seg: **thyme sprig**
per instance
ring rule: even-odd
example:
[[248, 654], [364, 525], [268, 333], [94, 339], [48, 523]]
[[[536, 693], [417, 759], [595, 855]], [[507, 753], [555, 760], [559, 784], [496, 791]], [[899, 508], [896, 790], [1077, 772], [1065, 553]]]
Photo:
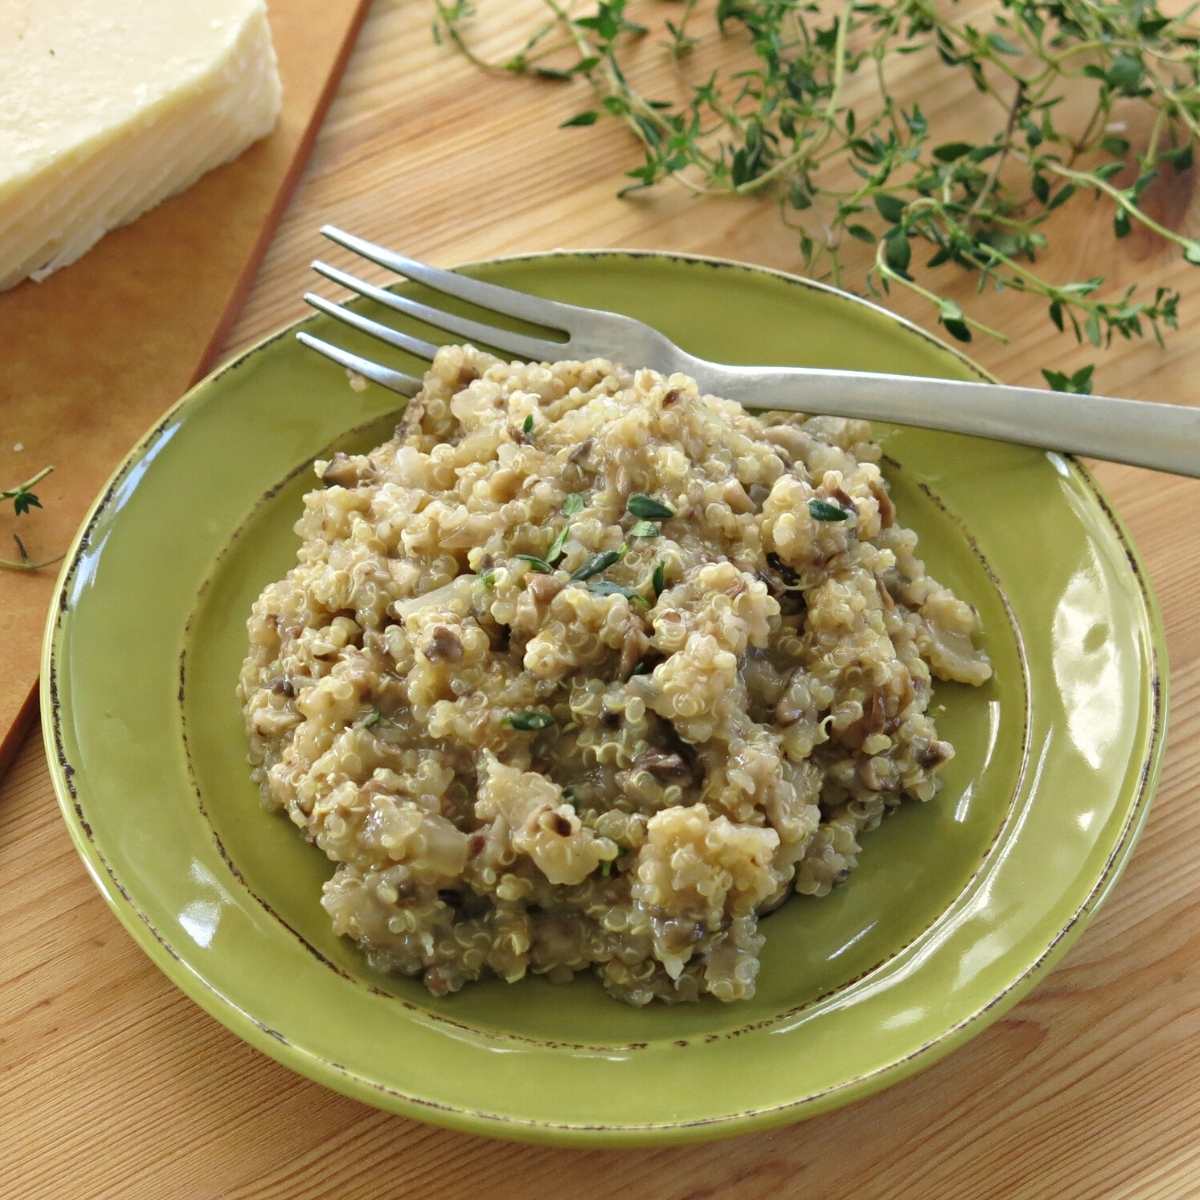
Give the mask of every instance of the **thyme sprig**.
[[[1200, 128], [1200, 40], [1187, 14], [1169, 15], [1153, 0], [999, 0], [989, 28], [975, 26], [956, 6], [925, 0], [845, 0], [833, 9], [808, 0], [717, 0], [707, 30], [700, 29], [696, 0], [659, 4], [663, 18], [656, 30], [628, 17], [626, 0], [604, 0], [583, 16], [564, 0], [545, 0], [546, 14], [513, 55], [490, 62], [473, 51], [466, 32], [473, 6], [465, 0], [436, 0], [435, 31], [486, 70], [590, 84], [592, 102], [563, 124], [580, 128], [615, 119], [627, 126], [641, 154], [622, 196], [672, 180], [699, 194], [772, 195], [797, 240], [809, 274], [877, 294], [903, 287], [922, 299], [950, 336], [969, 342], [976, 332], [1003, 338], [1003, 333], [937, 290], [935, 276], [966, 270], [980, 286], [1025, 293], [1043, 304], [1053, 325], [1097, 347], [1178, 327], [1179, 294], [1170, 288], [1106, 290], [1102, 273], [1060, 283], [1041, 272], [1050, 214], [1088, 194], [1109, 206], [1116, 240], [1138, 225], [1177, 247], [1187, 261], [1200, 266], [1200, 243], [1153, 218], [1143, 202], [1152, 183], [1190, 169]], [[927, 72], [930, 88], [940, 86], [937, 70], [967, 75], [980, 96], [980, 133], [973, 142], [940, 139], [919, 105], [897, 102], [891, 80], [900, 64]], [[728, 63], [698, 83], [683, 76], [681, 99], [646, 96], [631, 79], [632, 43], [656, 35], [675, 60], [685, 63], [707, 34], [730, 42]], [[874, 245], [876, 253], [861, 278], [846, 278], [845, 248], [853, 239]], [[1135, 122], [1117, 118], [1130, 109], [1142, 109], [1150, 134], [1137, 148], [1121, 134]], [[876, 83], [870, 104], [849, 103], [847, 81], [866, 72]], [[1079, 128], [1064, 114], [1067, 96], [1087, 100]]]
[[[54, 470], [54, 466], [48, 465], [24, 482], [12, 488], [0, 490], [0, 503], [11, 500], [17, 517], [30, 513], [33, 508], [42, 508], [41, 500], [32, 489]], [[60, 554], [41, 560], [35, 560], [29, 553], [21, 537], [14, 532], [13, 539], [18, 551], [18, 559], [0, 558], [0, 569], [31, 572], [36, 571], [60, 561], [65, 555]]]
[[22, 515], [28, 512], [34, 507], [42, 508], [40, 498], [31, 490], [54, 470], [53, 466], [47, 465], [29, 479], [13, 488], [0, 490], [0, 501], [11, 500], [17, 515]]

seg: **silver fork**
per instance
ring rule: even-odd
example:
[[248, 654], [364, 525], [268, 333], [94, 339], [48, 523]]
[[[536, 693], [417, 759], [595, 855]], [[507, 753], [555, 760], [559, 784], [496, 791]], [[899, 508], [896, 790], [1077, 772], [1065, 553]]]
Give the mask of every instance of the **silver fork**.
[[[650, 325], [621, 314], [557, 302], [434, 268], [328, 225], [320, 231], [332, 241], [408, 279], [491, 312], [565, 332], [565, 341], [525, 335], [445, 311], [374, 285], [318, 260], [312, 266], [318, 273], [360, 295], [463, 340], [527, 360], [556, 361], [605, 357], [632, 367], [649, 366], [664, 374], [680, 370], [696, 379], [701, 389], [758, 409], [780, 409], [886, 421], [996, 439], [1116, 461], [1187, 476], [1200, 476], [1200, 409], [1092, 395], [1059, 394], [1032, 388], [899, 375], [801, 367], [741, 366], [709, 362], [687, 353]], [[394, 347], [431, 361], [439, 346], [386, 325], [311, 292], [304, 299], [315, 308]], [[421, 380], [353, 353], [301, 331], [298, 340], [341, 365], [395, 392], [412, 397]]]

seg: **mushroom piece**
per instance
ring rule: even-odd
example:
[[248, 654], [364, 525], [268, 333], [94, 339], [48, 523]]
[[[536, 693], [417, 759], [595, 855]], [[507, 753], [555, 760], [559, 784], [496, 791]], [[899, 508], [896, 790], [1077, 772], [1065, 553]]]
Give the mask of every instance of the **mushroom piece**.
[[872, 496], [876, 500], [879, 510], [881, 527], [887, 529], [894, 523], [895, 515], [895, 507], [882, 481], [872, 480], [868, 486]]
[[444, 660], [451, 662], [459, 662], [463, 656], [463, 646], [458, 636], [445, 626], [434, 626], [431, 639], [424, 648], [424, 655], [430, 661]]
[[765, 430], [763, 436], [778, 453], [781, 449], [789, 456], [793, 463], [797, 460], [803, 461], [807, 452], [811, 449], [813, 442], [812, 436], [793, 425], [784, 424], [769, 427]]
[[339, 451], [323, 468], [320, 477], [324, 483], [349, 488], [358, 487], [376, 480], [376, 470], [364, 456], [351, 456]]
[[887, 723], [886, 703], [881, 691], [876, 691], [872, 695], [864, 714], [864, 730], [867, 735], [882, 731]]
[[588, 456], [594, 444], [594, 438], [588, 437], [572, 449], [566, 460], [570, 463], [576, 463]]
[[723, 497], [734, 513], [747, 513], [755, 511], [755, 504], [738, 479], [732, 478], [727, 481], [723, 490]]
[[649, 647], [649, 642], [639, 622], [632, 620], [626, 628], [625, 639], [618, 666], [618, 676], [623, 680], [630, 677], [638, 663]]
[[682, 916], [661, 917], [656, 915], [652, 920], [655, 939], [659, 942], [672, 954], [683, 954], [705, 938], [706, 931], [702, 923]]
[[554, 576], [540, 573], [530, 573], [527, 587], [535, 602], [540, 606], [548, 605], [565, 586], [564, 581]]
[[[949, 742], [938, 740], [930, 740], [926, 746], [916, 752], [916, 759], [920, 766], [930, 770], [935, 769], [953, 757], [954, 751], [953, 747]], [[917, 745], [914, 741], [914, 750]]]
[[878, 756], [872, 756], [859, 761], [857, 768], [858, 778], [867, 789], [877, 792], [895, 790], [895, 767], [891, 761]]
[[633, 760], [633, 767], [645, 770], [659, 778], [683, 777], [691, 773], [689, 765], [679, 753], [646, 750]]

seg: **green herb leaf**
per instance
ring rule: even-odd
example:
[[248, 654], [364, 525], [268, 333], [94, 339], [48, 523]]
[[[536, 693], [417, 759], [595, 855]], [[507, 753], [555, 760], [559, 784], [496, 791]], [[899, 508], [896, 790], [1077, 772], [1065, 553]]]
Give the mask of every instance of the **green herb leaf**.
[[550, 565], [555, 563], [563, 556], [564, 548], [570, 529], [570, 525], [565, 525], [551, 544], [546, 556], [546, 560]]
[[[1141, 173], [1130, 189], [1131, 198], [1136, 202], [1140, 200], [1142, 194], [1154, 181], [1158, 175], [1157, 170], [1149, 170]], [[1102, 167], [1100, 171], [1106, 169]]]
[[790, 205], [798, 211], [802, 211], [812, 207], [812, 198], [809, 190], [802, 181], [794, 180], [789, 188], [788, 197]]
[[914, 104], [912, 111], [901, 114], [912, 136], [917, 139], [923, 139], [928, 131], [927, 119], [920, 108], [919, 104]]
[[589, 590], [597, 595], [603, 596], [620, 595], [630, 600], [638, 600], [642, 599], [634, 589], [606, 580], [590, 580], [587, 585]]
[[942, 300], [939, 306], [939, 319], [948, 332], [958, 340], [965, 342], [970, 342], [972, 336], [961, 308], [956, 302], [949, 300]]
[[1121, 53], [1116, 55], [1109, 67], [1105, 77], [1109, 84], [1127, 96], [1135, 94], [1141, 82], [1144, 72], [1143, 65], [1139, 59], [1128, 53]]
[[1054, 390], [1059, 392], [1077, 394], [1087, 394], [1091, 392], [1094, 369], [1094, 365], [1090, 364], [1081, 368], [1069, 376], [1063, 372], [1043, 368], [1042, 373], [1050, 387]]
[[610, 550], [598, 553], [592, 556], [570, 576], [571, 581], [584, 581], [602, 572], [619, 560], [622, 555], [620, 550]]
[[810, 498], [807, 507], [814, 520], [822, 522], [839, 522], [847, 520], [851, 514], [845, 509], [836, 504], [817, 498]]
[[595, 124], [598, 119], [599, 115], [596, 111], [585, 111], [577, 114], [566, 120], [561, 123], [560, 128], [591, 126]]
[[36, 494], [23, 488], [19, 488], [12, 497], [16, 515], [22, 515], [29, 512], [34, 507], [42, 508], [40, 500]]
[[526, 562], [538, 573], [551, 574], [554, 569], [550, 562], [538, 556], [527, 554], [516, 554], [513, 558]]
[[973, 148], [969, 143], [961, 142], [952, 142], [936, 147], [933, 152], [935, 158], [943, 162], [952, 162], [970, 153]]
[[603, 877], [607, 878], [611, 876], [613, 868], [613, 862], [610, 860], [606, 860], [601, 863], [600, 869], [600, 873]]
[[662, 593], [665, 589], [665, 563], [660, 561], [656, 565], [652, 574], [652, 587], [656, 600]]
[[1076, 186], [1072, 183], [1067, 183], [1054, 195], [1047, 205], [1048, 212], [1056, 209], [1066, 202], [1077, 190]]
[[574, 493], [566, 495], [563, 505], [562, 510], [565, 515], [569, 517], [577, 514], [585, 508], [587, 498], [585, 494], [579, 493]]
[[654, 520], [662, 520], [674, 517], [675, 513], [673, 509], [653, 497], [640, 493], [630, 496], [627, 502], [627, 510], [636, 517]]
[[903, 229], [897, 226], [890, 231], [884, 241], [884, 256], [888, 266], [902, 275], [906, 274], [911, 261], [911, 248], [908, 236], [904, 233]]
[[493, 589], [495, 585], [495, 579], [496, 573], [494, 569], [489, 569], [481, 572], [478, 578], [484, 587], [489, 590]]
[[543, 730], [555, 724], [553, 716], [546, 712], [539, 710], [520, 710], [509, 714], [503, 719], [503, 723], [515, 730], [527, 732]]
[[368, 716], [364, 718], [360, 724], [361, 728], [367, 729], [371, 728], [380, 722], [382, 718], [381, 710], [377, 707], [373, 707]]
[[1163, 160], [1170, 162], [1177, 173], [1189, 170], [1193, 164], [1193, 148], [1190, 144], [1186, 143], [1162, 154]]
[[904, 214], [906, 207], [905, 203], [897, 197], [882, 193], [874, 196], [874, 202], [879, 213], [886, 220], [894, 224], [900, 221]]
[[630, 536], [637, 538], [651, 538], [659, 536], [661, 532], [660, 528], [655, 522], [648, 520], [639, 520], [630, 528]]
[[522, 430], [525, 435], [528, 436], [532, 433], [534, 426], [534, 417], [532, 413], [529, 413], [524, 419], [522, 426]]

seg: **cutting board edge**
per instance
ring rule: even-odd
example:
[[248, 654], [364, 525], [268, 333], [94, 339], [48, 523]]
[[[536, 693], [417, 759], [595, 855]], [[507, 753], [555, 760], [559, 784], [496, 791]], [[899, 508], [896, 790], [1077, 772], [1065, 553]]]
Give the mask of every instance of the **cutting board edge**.
[[[245, 264], [230, 289], [229, 295], [190, 381], [193, 385], [209, 373], [249, 291], [287, 205], [307, 164], [318, 131], [339, 84], [372, 0], [355, 0], [356, 7], [325, 83], [302, 134], [292, 161], [282, 178], [261, 230], [248, 255]], [[40, 672], [32, 681], [26, 695], [13, 720], [0, 736], [0, 776], [6, 772], [33, 725], [38, 711]]]
[[262, 262], [284, 211], [308, 162], [317, 133], [340, 82], [372, 0], [355, 0], [356, 10], [344, 36], [331, 70], [298, 144], [296, 154], [282, 179], [274, 201], [240, 274], [233, 284], [226, 304], [190, 381], [192, 386], [209, 373], [216, 363], [221, 349]]

